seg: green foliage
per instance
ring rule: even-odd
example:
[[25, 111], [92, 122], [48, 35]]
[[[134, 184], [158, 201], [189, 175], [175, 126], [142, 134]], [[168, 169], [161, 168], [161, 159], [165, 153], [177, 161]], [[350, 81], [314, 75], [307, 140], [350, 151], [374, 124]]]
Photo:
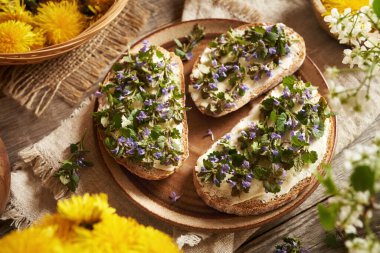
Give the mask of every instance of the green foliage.
[[79, 181], [79, 177], [78, 173], [81, 168], [93, 167], [93, 163], [85, 159], [89, 151], [85, 150], [84, 144], [84, 140], [85, 134], [79, 142], [74, 144], [70, 144], [69, 148], [70, 150], [70, 155], [69, 159], [62, 162], [60, 167], [55, 174], [56, 177], [58, 177], [62, 184], [66, 186], [70, 191], [75, 192], [78, 186]]
[[374, 11], [379, 18], [380, 18], [380, 0], [373, 0], [372, 6], [373, 6]]
[[184, 42], [182, 42], [178, 39], [174, 39], [174, 41], [177, 47], [175, 49], [175, 54], [180, 57], [182, 61], [187, 61], [191, 59], [192, 57], [192, 50], [196, 47], [197, 47], [200, 41], [204, 38], [205, 34], [204, 29], [205, 31], [205, 28], [197, 24], [193, 26], [193, 28], [189, 35], [186, 38]]

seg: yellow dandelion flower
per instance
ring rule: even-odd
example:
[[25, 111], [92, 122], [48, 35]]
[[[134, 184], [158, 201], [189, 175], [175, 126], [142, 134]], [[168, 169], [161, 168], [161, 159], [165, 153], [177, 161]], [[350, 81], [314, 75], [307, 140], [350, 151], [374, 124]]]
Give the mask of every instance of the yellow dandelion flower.
[[7, 21], [0, 24], [0, 53], [22, 53], [30, 51], [34, 49], [41, 48], [44, 43], [44, 38], [42, 34], [37, 31], [34, 31], [32, 26], [28, 24], [18, 21]]
[[78, 224], [85, 227], [87, 226], [91, 226], [96, 223], [101, 221], [105, 217], [108, 215], [111, 215], [115, 213], [115, 209], [109, 206], [108, 201], [107, 195], [103, 194], [92, 195], [88, 194], [84, 194], [83, 196], [74, 196], [69, 199], [60, 201], [58, 203], [58, 208], [57, 206], [58, 214], [65, 218], [74, 221]]
[[55, 229], [55, 236], [64, 242], [70, 242], [74, 240], [77, 236], [76, 230], [77, 224], [77, 222], [64, 218], [60, 215], [54, 214], [50, 215], [47, 215], [40, 220], [36, 225], [36, 227], [54, 227]]
[[41, 7], [38, 8], [38, 13], [35, 17], [35, 22], [41, 29], [45, 34], [46, 37], [49, 44], [57, 44], [62, 43], [71, 39], [75, 37], [81, 33], [85, 28], [85, 17], [79, 10], [77, 3], [73, 1], [65, 1], [67, 0], [56, 3], [57, 2], [48, 2], [45, 4], [41, 4]]
[[14, 1], [16, 2], [9, 2], [5, 4], [5, 3], [1, 2], [0, 7], [0, 23], [3, 22], [11, 20], [19, 21], [24, 22], [30, 24], [32, 24], [32, 16], [30, 12], [25, 9], [25, 5], [23, 4], [19, 1]]
[[0, 240], [0, 248], [2, 253], [58, 253], [62, 253], [64, 252], [61, 244], [58, 238], [54, 237], [54, 228], [36, 228], [32, 227], [21, 231], [16, 231], [9, 234]]
[[336, 8], [340, 13], [344, 11], [347, 8], [351, 8], [352, 11], [358, 11], [361, 7], [365, 6], [370, 5], [370, 1], [368, 0], [322, 0], [322, 2], [325, 7], [326, 8], [328, 13], [330, 13], [331, 9]]
[[95, 14], [100, 14], [105, 12], [111, 7], [114, 2], [114, 0], [88, 0], [87, 3], [88, 8]]
[[101, 223], [95, 224], [91, 232], [88, 231], [79, 235], [77, 243], [81, 248], [86, 249], [90, 252], [94, 253], [98, 252], [107, 253], [122, 253], [126, 252], [143, 253], [159, 253], [163, 252], [170, 253], [176, 253], [181, 252], [171, 238], [167, 235], [151, 227], [146, 227], [137, 223], [134, 219], [121, 217], [116, 215], [112, 215], [104, 219]]

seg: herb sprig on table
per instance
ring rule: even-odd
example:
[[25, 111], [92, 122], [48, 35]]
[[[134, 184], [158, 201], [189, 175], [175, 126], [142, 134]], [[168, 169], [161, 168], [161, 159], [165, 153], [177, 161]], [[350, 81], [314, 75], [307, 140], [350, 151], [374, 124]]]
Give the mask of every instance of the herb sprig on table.
[[[203, 99], [209, 99], [210, 103], [206, 109], [213, 113], [218, 113], [225, 109], [236, 107], [235, 100], [244, 96], [249, 89], [249, 85], [245, 82], [250, 79], [256, 83], [263, 78], [272, 76], [272, 70], [279, 65], [280, 58], [286, 55], [290, 52], [290, 41], [284, 29], [279, 25], [264, 27], [265, 26], [250, 27], [241, 34], [237, 31], [233, 29], [229, 30], [226, 35], [221, 35], [209, 43], [210, 52], [206, 60], [201, 58], [200, 62], [193, 73], [194, 83], [192, 88], [200, 91]], [[225, 89], [220, 87], [217, 83], [226, 81], [227, 85]]]
[[182, 42], [177, 39], [174, 39], [175, 44], [176, 42], [177, 47], [175, 50], [175, 54], [180, 57], [182, 61], [187, 61], [192, 59], [193, 57], [192, 50], [196, 47], [197, 47], [200, 41], [204, 38], [205, 34], [204, 30], [206, 29], [198, 24], [195, 24], [193, 28], [189, 35], [186, 37], [186, 41]]
[[283, 239], [283, 243], [275, 246], [275, 251], [274, 249], [273, 253], [308, 253], [309, 251], [303, 248], [299, 239], [291, 237], [286, 237]]
[[61, 166], [55, 174], [59, 179], [63, 185], [67, 186], [70, 191], [75, 192], [78, 186], [79, 181], [79, 177], [78, 173], [80, 169], [85, 168], [92, 167], [93, 163], [85, 159], [89, 151], [85, 149], [84, 144], [84, 140], [85, 134], [81, 140], [77, 143], [70, 145], [70, 156], [68, 159], [61, 162]]
[[155, 46], [150, 46], [147, 40], [137, 54], [128, 54], [118, 63], [114, 65], [111, 78], [107, 83], [101, 85], [101, 99], [108, 106], [100, 107], [98, 112], [93, 113], [97, 124], [104, 133], [104, 144], [114, 156], [121, 158], [127, 158], [135, 162], [141, 163], [150, 168], [156, 165], [175, 166], [179, 164], [183, 152], [181, 143], [182, 135], [178, 126], [183, 121], [186, 108], [182, 104], [183, 94], [180, 86], [181, 82], [175, 71], [178, 67], [176, 62], [172, 62], [172, 58], [162, 52]]
[[309, 149], [311, 142], [322, 137], [324, 133], [325, 121], [330, 115], [326, 102], [322, 97], [314, 102], [312, 94], [314, 88], [308, 83], [304, 83], [291, 76], [284, 78], [282, 95], [278, 97], [271, 96], [262, 101], [261, 106], [260, 118], [258, 122], [250, 122], [248, 127], [237, 133], [237, 144], [231, 145], [231, 135], [226, 136], [218, 142], [218, 149], [210, 154], [203, 161], [203, 166], [197, 174], [202, 181], [212, 183], [219, 188], [223, 180], [230, 185], [232, 197], [238, 195], [242, 192], [248, 192], [254, 178], [263, 182], [266, 191], [274, 193], [279, 192], [284, 179], [288, 171], [293, 168], [297, 171], [302, 169], [304, 165], [316, 163], [318, 156], [317, 152]]

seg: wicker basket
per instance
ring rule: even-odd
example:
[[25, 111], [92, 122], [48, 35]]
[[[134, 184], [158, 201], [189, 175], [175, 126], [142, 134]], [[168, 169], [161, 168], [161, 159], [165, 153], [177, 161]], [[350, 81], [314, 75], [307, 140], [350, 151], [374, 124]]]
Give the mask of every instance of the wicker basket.
[[338, 39], [336, 35], [332, 34], [328, 25], [324, 20], [324, 18], [323, 14], [327, 12], [327, 11], [325, 7], [322, 3], [321, 0], [311, 0], [314, 12], [319, 23], [322, 28], [330, 34], [333, 38]]
[[82, 45], [88, 41], [93, 37], [113, 20], [117, 17], [127, 4], [128, 0], [115, 0], [115, 2], [103, 16], [80, 34], [74, 38], [63, 43], [45, 47], [40, 49], [24, 53], [0, 54], [0, 65], [12, 65], [33, 64], [42, 62], [62, 55]]

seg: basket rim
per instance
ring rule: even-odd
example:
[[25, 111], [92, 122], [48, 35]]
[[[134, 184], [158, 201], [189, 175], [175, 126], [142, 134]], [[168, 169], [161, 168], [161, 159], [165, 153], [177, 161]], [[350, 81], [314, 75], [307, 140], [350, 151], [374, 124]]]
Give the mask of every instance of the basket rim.
[[52, 51], [60, 50], [61, 52], [66, 50], [68, 51], [72, 49], [76, 48], [100, 30], [106, 26], [110, 23], [117, 17], [127, 4], [129, 0], [114, 0], [114, 3], [112, 5], [103, 16], [99, 18], [96, 22], [87, 28], [75, 37], [69, 40], [62, 43], [48, 46], [27, 52], [21, 53], [0, 53], [0, 58], [5, 59], [7, 58], [12, 59], [17, 59], [23, 57], [33, 57], [34, 60], [36, 58], [32, 55], [37, 55], [43, 53], [44, 57]]

